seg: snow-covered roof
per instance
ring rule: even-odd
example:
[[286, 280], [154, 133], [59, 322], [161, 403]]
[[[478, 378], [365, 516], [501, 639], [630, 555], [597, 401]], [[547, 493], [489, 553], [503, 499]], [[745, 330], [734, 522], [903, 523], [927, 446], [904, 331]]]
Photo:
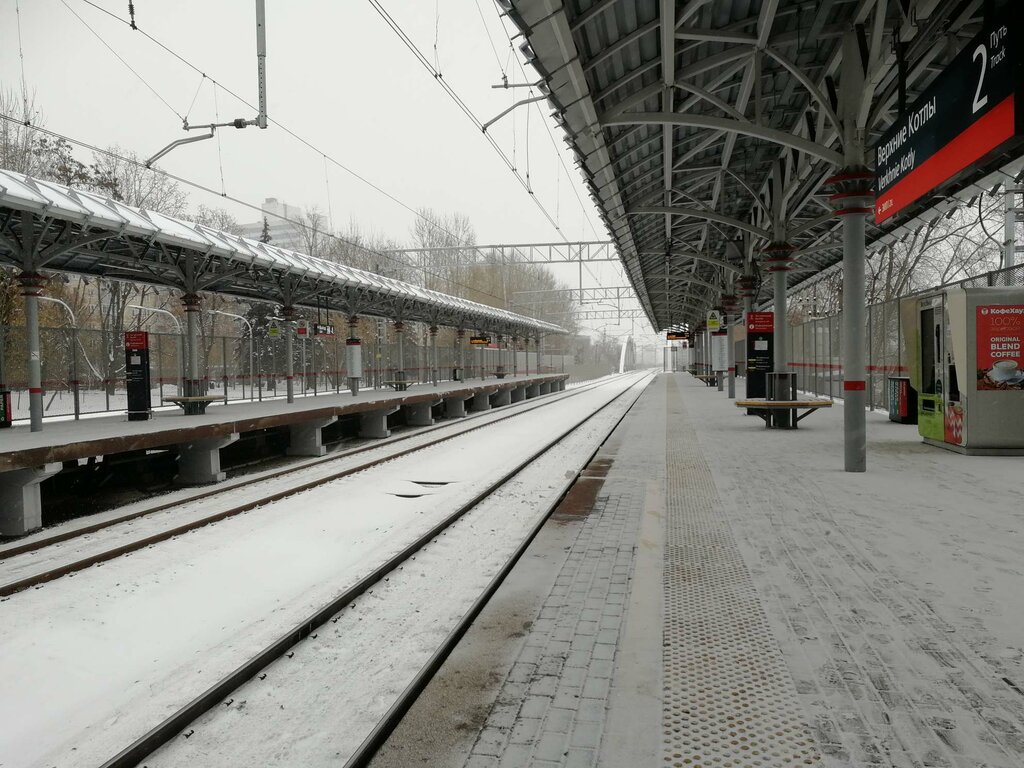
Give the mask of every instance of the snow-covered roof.
[[[30, 272], [43, 269], [114, 278], [177, 288], [185, 292], [211, 291], [249, 299], [274, 301], [286, 305], [324, 307], [351, 315], [366, 315], [523, 336], [566, 332], [559, 326], [373, 273], [118, 202], [112, 198], [0, 169], [0, 260]], [[36, 242], [36, 247], [26, 254], [26, 242]]]

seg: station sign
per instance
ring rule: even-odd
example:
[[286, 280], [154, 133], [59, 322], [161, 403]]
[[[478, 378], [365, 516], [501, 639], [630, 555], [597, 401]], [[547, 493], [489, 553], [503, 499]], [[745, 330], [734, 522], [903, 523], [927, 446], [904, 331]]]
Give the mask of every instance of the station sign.
[[124, 334], [124, 342], [125, 350], [130, 351], [149, 350], [148, 332], [142, 331], [126, 331]]
[[710, 310], [707, 315], [706, 326], [707, 330], [713, 333], [722, 329], [722, 318], [720, 313], [716, 310]]
[[302, 336], [306, 336], [308, 333], [308, 325], [306, 320], [297, 320], [296, 331], [297, 335]]
[[1002, 18], [987, 26], [968, 44], [882, 137], [876, 146], [876, 184], [875, 223], [881, 223], [904, 211], [927, 195], [947, 193], [979, 179], [993, 169], [985, 167], [997, 156], [1010, 152], [1018, 155], [1024, 142], [1024, 43], [1021, 39], [1024, 25], [1007, 11]]
[[468, 342], [472, 345], [485, 346], [490, 344], [491, 340], [489, 336], [471, 336]]
[[684, 341], [688, 340], [688, 334], [684, 332], [678, 331], [668, 331], [666, 335], [666, 341]]
[[720, 331], [711, 333], [711, 347], [712, 369], [717, 372], [725, 372], [728, 368], [729, 339], [727, 331]]
[[752, 311], [747, 313], [746, 320], [747, 328], [748, 332], [757, 334], [774, 332], [774, 321], [775, 317], [773, 312], [756, 312]]
[[314, 335], [317, 336], [335, 336], [335, 327], [331, 324], [324, 324], [316, 323], [313, 325]]

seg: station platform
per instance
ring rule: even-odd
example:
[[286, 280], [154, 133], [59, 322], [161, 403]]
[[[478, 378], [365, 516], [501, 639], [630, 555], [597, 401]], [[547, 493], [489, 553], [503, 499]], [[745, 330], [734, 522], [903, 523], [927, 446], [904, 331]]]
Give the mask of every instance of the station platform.
[[41, 432], [31, 432], [27, 424], [0, 430], [0, 535], [21, 535], [39, 527], [39, 483], [61, 470], [63, 463], [103, 456], [173, 447], [178, 451], [179, 482], [190, 486], [218, 482], [226, 478], [220, 467], [220, 450], [248, 432], [285, 427], [289, 430], [288, 454], [298, 456], [323, 456], [322, 430], [343, 417], [359, 417], [359, 437], [382, 438], [389, 436], [389, 417], [403, 409], [407, 426], [430, 426], [437, 417], [458, 418], [470, 411], [480, 411], [564, 389], [568, 374], [510, 376], [500, 379], [415, 384], [405, 391], [363, 389], [356, 397], [348, 393], [296, 397], [293, 403], [280, 399], [213, 404], [203, 415], [183, 415], [181, 409], [159, 409], [146, 421], [128, 421], [126, 412], [73, 420], [46, 421]]
[[561, 504], [456, 650], [375, 759], [374, 768], [417, 765], [504, 768], [524, 766], [667, 766], [693, 768], [761, 766], [930, 766], [1012, 768], [1024, 765], [1024, 517], [1018, 491], [1022, 457], [967, 457], [922, 444], [915, 427], [891, 423], [884, 414], [868, 413], [868, 473], [842, 472], [842, 407], [818, 413], [797, 431], [765, 430], [760, 419], [743, 414], [728, 398], [684, 373], [659, 375], [599, 452], [586, 475]]

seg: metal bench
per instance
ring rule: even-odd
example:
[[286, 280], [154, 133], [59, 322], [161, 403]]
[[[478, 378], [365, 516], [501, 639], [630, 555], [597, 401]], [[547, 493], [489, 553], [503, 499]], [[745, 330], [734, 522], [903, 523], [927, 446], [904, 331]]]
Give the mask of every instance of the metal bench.
[[404, 379], [398, 379], [394, 380], [386, 380], [382, 382], [383, 385], [391, 387], [397, 392], [407, 391], [409, 385], [409, 381]]
[[717, 376], [714, 374], [691, 374], [696, 378], [704, 382], [708, 386], [717, 386]]
[[184, 415], [203, 415], [208, 405], [213, 402], [218, 402], [224, 400], [223, 396], [175, 396], [171, 397], [165, 397], [163, 401], [170, 402], [184, 409]]
[[[765, 421], [767, 427], [797, 429], [799, 421], [820, 408], [829, 408], [833, 406], [833, 402], [829, 400], [770, 400], [758, 398], [754, 399], [735, 400], [735, 407], [746, 408]], [[790, 426], [772, 425], [772, 411], [791, 410]], [[798, 415], [798, 410], [806, 411]]]

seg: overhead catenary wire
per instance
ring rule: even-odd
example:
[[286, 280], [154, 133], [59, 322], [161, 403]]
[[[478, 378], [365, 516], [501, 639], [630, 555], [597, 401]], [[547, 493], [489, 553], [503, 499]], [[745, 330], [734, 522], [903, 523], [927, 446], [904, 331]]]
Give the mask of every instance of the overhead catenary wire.
[[15, 5], [15, 9], [18, 39], [18, 48], [20, 64], [21, 87], [22, 91], [23, 111], [24, 119], [27, 123], [30, 119], [28, 105], [28, 94], [25, 73], [25, 62], [23, 49], [20, 6], [20, 0], [16, 0]]
[[[432, 228], [445, 233], [454, 239], [458, 245], [467, 245], [462, 238], [361, 175], [338, 160], [315, 146], [309, 141], [278, 121], [270, 118], [270, 122], [301, 144], [329, 161], [345, 172], [373, 189], [426, 223]], [[134, 20], [128, 21], [91, 0], [80, 0], [86, 4], [107, 16], [135, 30], [184, 65], [212, 83], [250, 109], [257, 108], [236, 92], [224, 85], [177, 52], [142, 28], [134, 24]], [[482, 124], [472, 111], [455, 91], [449, 86], [415, 45], [380, 5], [374, 0], [370, 3], [385, 21], [392, 20], [389, 24], [422, 64], [472, 122], [482, 131]], [[534, 193], [529, 182], [519, 174], [502, 149], [490, 135], [484, 134], [492, 147], [530, 196], [537, 207], [566, 243], [570, 242], [561, 228]], [[554, 146], [554, 140], [545, 121], [545, 125]], [[332, 236], [349, 243], [343, 238], [332, 233]], [[220, 194], [227, 199], [236, 199], [224, 194]], [[495, 294], [482, 293], [500, 299]], [[128, 69], [132, 68], [119, 57]], [[192, 183], [185, 179], [178, 179], [185, 183]], [[593, 275], [588, 264], [586, 270]], [[510, 39], [510, 57], [512, 56]], [[160, 99], [170, 106], [168, 101]], [[518, 63], [522, 70], [522, 63]], [[365, 247], [353, 244], [364, 249]]]
[[[459, 245], [467, 245], [457, 235], [379, 186], [332, 156], [320, 149], [279, 121], [268, 117], [269, 122], [295, 140], [362, 183], [368, 186], [426, 223], [433, 228], [450, 236], [457, 241]], [[182, 64], [203, 77], [248, 108], [254, 110], [258, 109], [242, 96], [213, 77], [142, 28], [137, 26], [91, 0], [80, 1], [138, 32], [151, 42], [163, 50]]]
[[160, 101], [179, 119], [184, 123], [185, 119], [156, 89], [115, 50], [108, 44], [104, 38], [69, 5], [66, 0], [60, 0], [63, 5], [87, 28], [101, 43], [113, 55], [140, 81]]

